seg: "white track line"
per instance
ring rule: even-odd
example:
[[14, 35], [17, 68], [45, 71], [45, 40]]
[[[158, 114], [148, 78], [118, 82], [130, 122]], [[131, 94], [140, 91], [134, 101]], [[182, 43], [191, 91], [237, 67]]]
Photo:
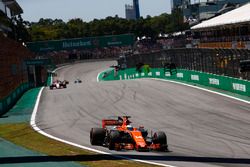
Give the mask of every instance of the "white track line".
[[198, 89], [212, 93], [223, 96], [229, 98], [243, 102], [248, 103], [246, 104], [250, 104], [250, 101], [245, 100], [235, 97], [225, 94], [210, 90], [205, 88], [201, 88], [201, 87], [188, 84], [176, 81], [162, 79], [154, 78], [141, 78], [143, 79], [147, 79], [158, 80], [162, 81], [175, 83], [178, 84], [183, 85], [194, 88]]
[[98, 72], [97, 78], [97, 82], [100, 82], [99, 77], [102, 73], [106, 72], [111, 70], [112, 69], [108, 69], [104, 71], [103, 71], [99, 73]]
[[40, 129], [36, 124], [36, 122], [35, 120], [38, 109], [38, 107], [42, 92], [44, 88], [44, 86], [40, 91], [38, 96], [37, 99], [35, 106], [33, 110], [32, 116], [30, 122], [30, 124], [35, 131], [49, 138], [65, 143], [76, 147], [90, 151], [97, 153], [108, 155], [115, 157], [124, 159], [129, 160], [130, 160], [143, 163], [155, 165], [167, 167], [177, 167], [175, 166], [164, 164], [153, 162], [137, 159], [128, 158], [128, 157], [114, 155], [110, 153], [94, 149], [84, 146], [71, 142], [67, 141], [49, 134]]
[[[164, 164], [148, 161], [136, 159], [134, 159], [126, 157], [114, 155], [110, 153], [101, 151], [99, 150], [93, 149], [89, 147], [84, 146], [71, 142], [67, 141], [49, 134], [39, 128], [36, 124], [36, 115], [38, 111], [38, 108], [41, 96], [44, 89], [44, 87], [42, 87], [38, 94], [37, 98], [32, 114], [30, 122], [31, 127], [37, 132], [49, 138], [65, 143], [79, 148], [94, 152], [102, 154], [108, 155], [119, 158], [130, 160], [143, 163], [155, 165], [167, 167], [178, 167], [176, 166], [175, 166]], [[99, 73], [98, 76], [99, 78], [99, 75], [102, 73]], [[98, 77], [97, 80], [98, 81], [99, 81]], [[55, 71], [59, 69], [54, 70]]]
[[[189, 84], [184, 83], [176, 81], [169, 80], [165, 79], [153, 78], [136, 78], [139, 79], [145, 79], [158, 80], [168, 82], [174, 83], [178, 84], [183, 85], [194, 88], [205, 91], [219, 95], [229, 98], [240, 101], [245, 103], [250, 104], [250, 101], [245, 100], [232, 96], [225, 94], [215, 91], [210, 90], [205, 88], [202, 88], [198, 86], [196, 86]], [[99, 74], [100, 76], [102, 72], [100, 72], [97, 77], [97, 82], [99, 82]]]
[[99, 77], [101, 74], [102, 73], [104, 72], [100, 72], [99, 74], [98, 72], [97, 78], [97, 82], [100, 82]]

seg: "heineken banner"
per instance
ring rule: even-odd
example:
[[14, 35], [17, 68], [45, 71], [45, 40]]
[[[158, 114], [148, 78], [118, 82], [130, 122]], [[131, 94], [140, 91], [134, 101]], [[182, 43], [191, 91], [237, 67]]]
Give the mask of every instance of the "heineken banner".
[[123, 34], [121, 35], [116, 35], [97, 37], [75, 38], [75, 39], [55, 40], [48, 41], [32, 42], [27, 43], [27, 46], [31, 51], [36, 52], [45, 52], [54, 51], [65, 50], [80, 49], [99, 48], [117, 46], [126, 46], [133, 45], [134, 43], [134, 35], [132, 34]]

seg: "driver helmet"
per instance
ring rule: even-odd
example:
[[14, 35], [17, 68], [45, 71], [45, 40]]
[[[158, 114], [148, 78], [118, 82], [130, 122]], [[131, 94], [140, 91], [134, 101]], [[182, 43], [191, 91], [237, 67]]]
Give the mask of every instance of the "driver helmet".
[[133, 127], [131, 125], [127, 125], [127, 129], [131, 131], [133, 130]]

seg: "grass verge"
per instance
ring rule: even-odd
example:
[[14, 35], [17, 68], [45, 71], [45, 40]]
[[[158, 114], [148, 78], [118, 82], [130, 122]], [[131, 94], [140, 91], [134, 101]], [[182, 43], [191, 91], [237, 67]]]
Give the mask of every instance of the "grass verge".
[[5, 139], [15, 144], [34, 151], [44, 154], [48, 155], [48, 160], [58, 161], [60, 162], [65, 161], [74, 161], [79, 163], [85, 166], [94, 167], [139, 167], [143, 166], [146, 167], [155, 167], [155, 165], [151, 165], [137, 162], [120, 159], [115, 158], [111, 156], [99, 154], [88, 151], [56, 141], [48, 138], [36, 132], [26, 123], [19, 123], [17, 124], [6, 124], [0, 125], [0, 137]]

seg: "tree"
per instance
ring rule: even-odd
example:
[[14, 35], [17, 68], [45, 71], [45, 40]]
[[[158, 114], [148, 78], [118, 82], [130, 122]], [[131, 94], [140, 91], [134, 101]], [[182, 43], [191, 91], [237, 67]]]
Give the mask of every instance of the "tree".
[[33, 41], [42, 40], [47, 40], [69, 38], [78, 38], [94, 36], [113, 35], [123, 34], [128, 33], [134, 33], [136, 37], [141, 37], [145, 36], [155, 38], [160, 34], [165, 33], [170, 33], [187, 29], [188, 25], [183, 23], [183, 17], [182, 13], [180, 9], [176, 9], [170, 14], [165, 13], [154, 17], [148, 16], [144, 19], [142, 17], [137, 20], [127, 20], [123, 18], [119, 18], [117, 15], [114, 17], [107, 17], [104, 19], [95, 19], [89, 22], [88, 23], [79, 18], [71, 19], [66, 23], [59, 19], [45, 19], [41, 18], [38, 23], [32, 23], [29, 29]]
[[189, 27], [188, 23], [183, 23], [183, 14], [181, 9], [177, 8], [175, 8], [172, 12], [172, 22], [174, 29], [173, 27], [173, 31], [182, 31], [188, 29]]
[[16, 41], [17, 40], [21, 42], [24, 42], [31, 41], [31, 37], [27, 29], [28, 25], [29, 27], [29, 22], [23, 20], [22, 16], [20, 15], [13, 17], [12, 20], [13, 24], [12, 28], [15, 34]]
[[84, 21], [83, 23], [83, 20], [79, 18], [75, 18], [77, 19], [72, 19], [67, 22], [66, 27], [66, 37], [68, 38], [72, 38], [83, 37], [87, 35], [88, 33], [88, 27]]

